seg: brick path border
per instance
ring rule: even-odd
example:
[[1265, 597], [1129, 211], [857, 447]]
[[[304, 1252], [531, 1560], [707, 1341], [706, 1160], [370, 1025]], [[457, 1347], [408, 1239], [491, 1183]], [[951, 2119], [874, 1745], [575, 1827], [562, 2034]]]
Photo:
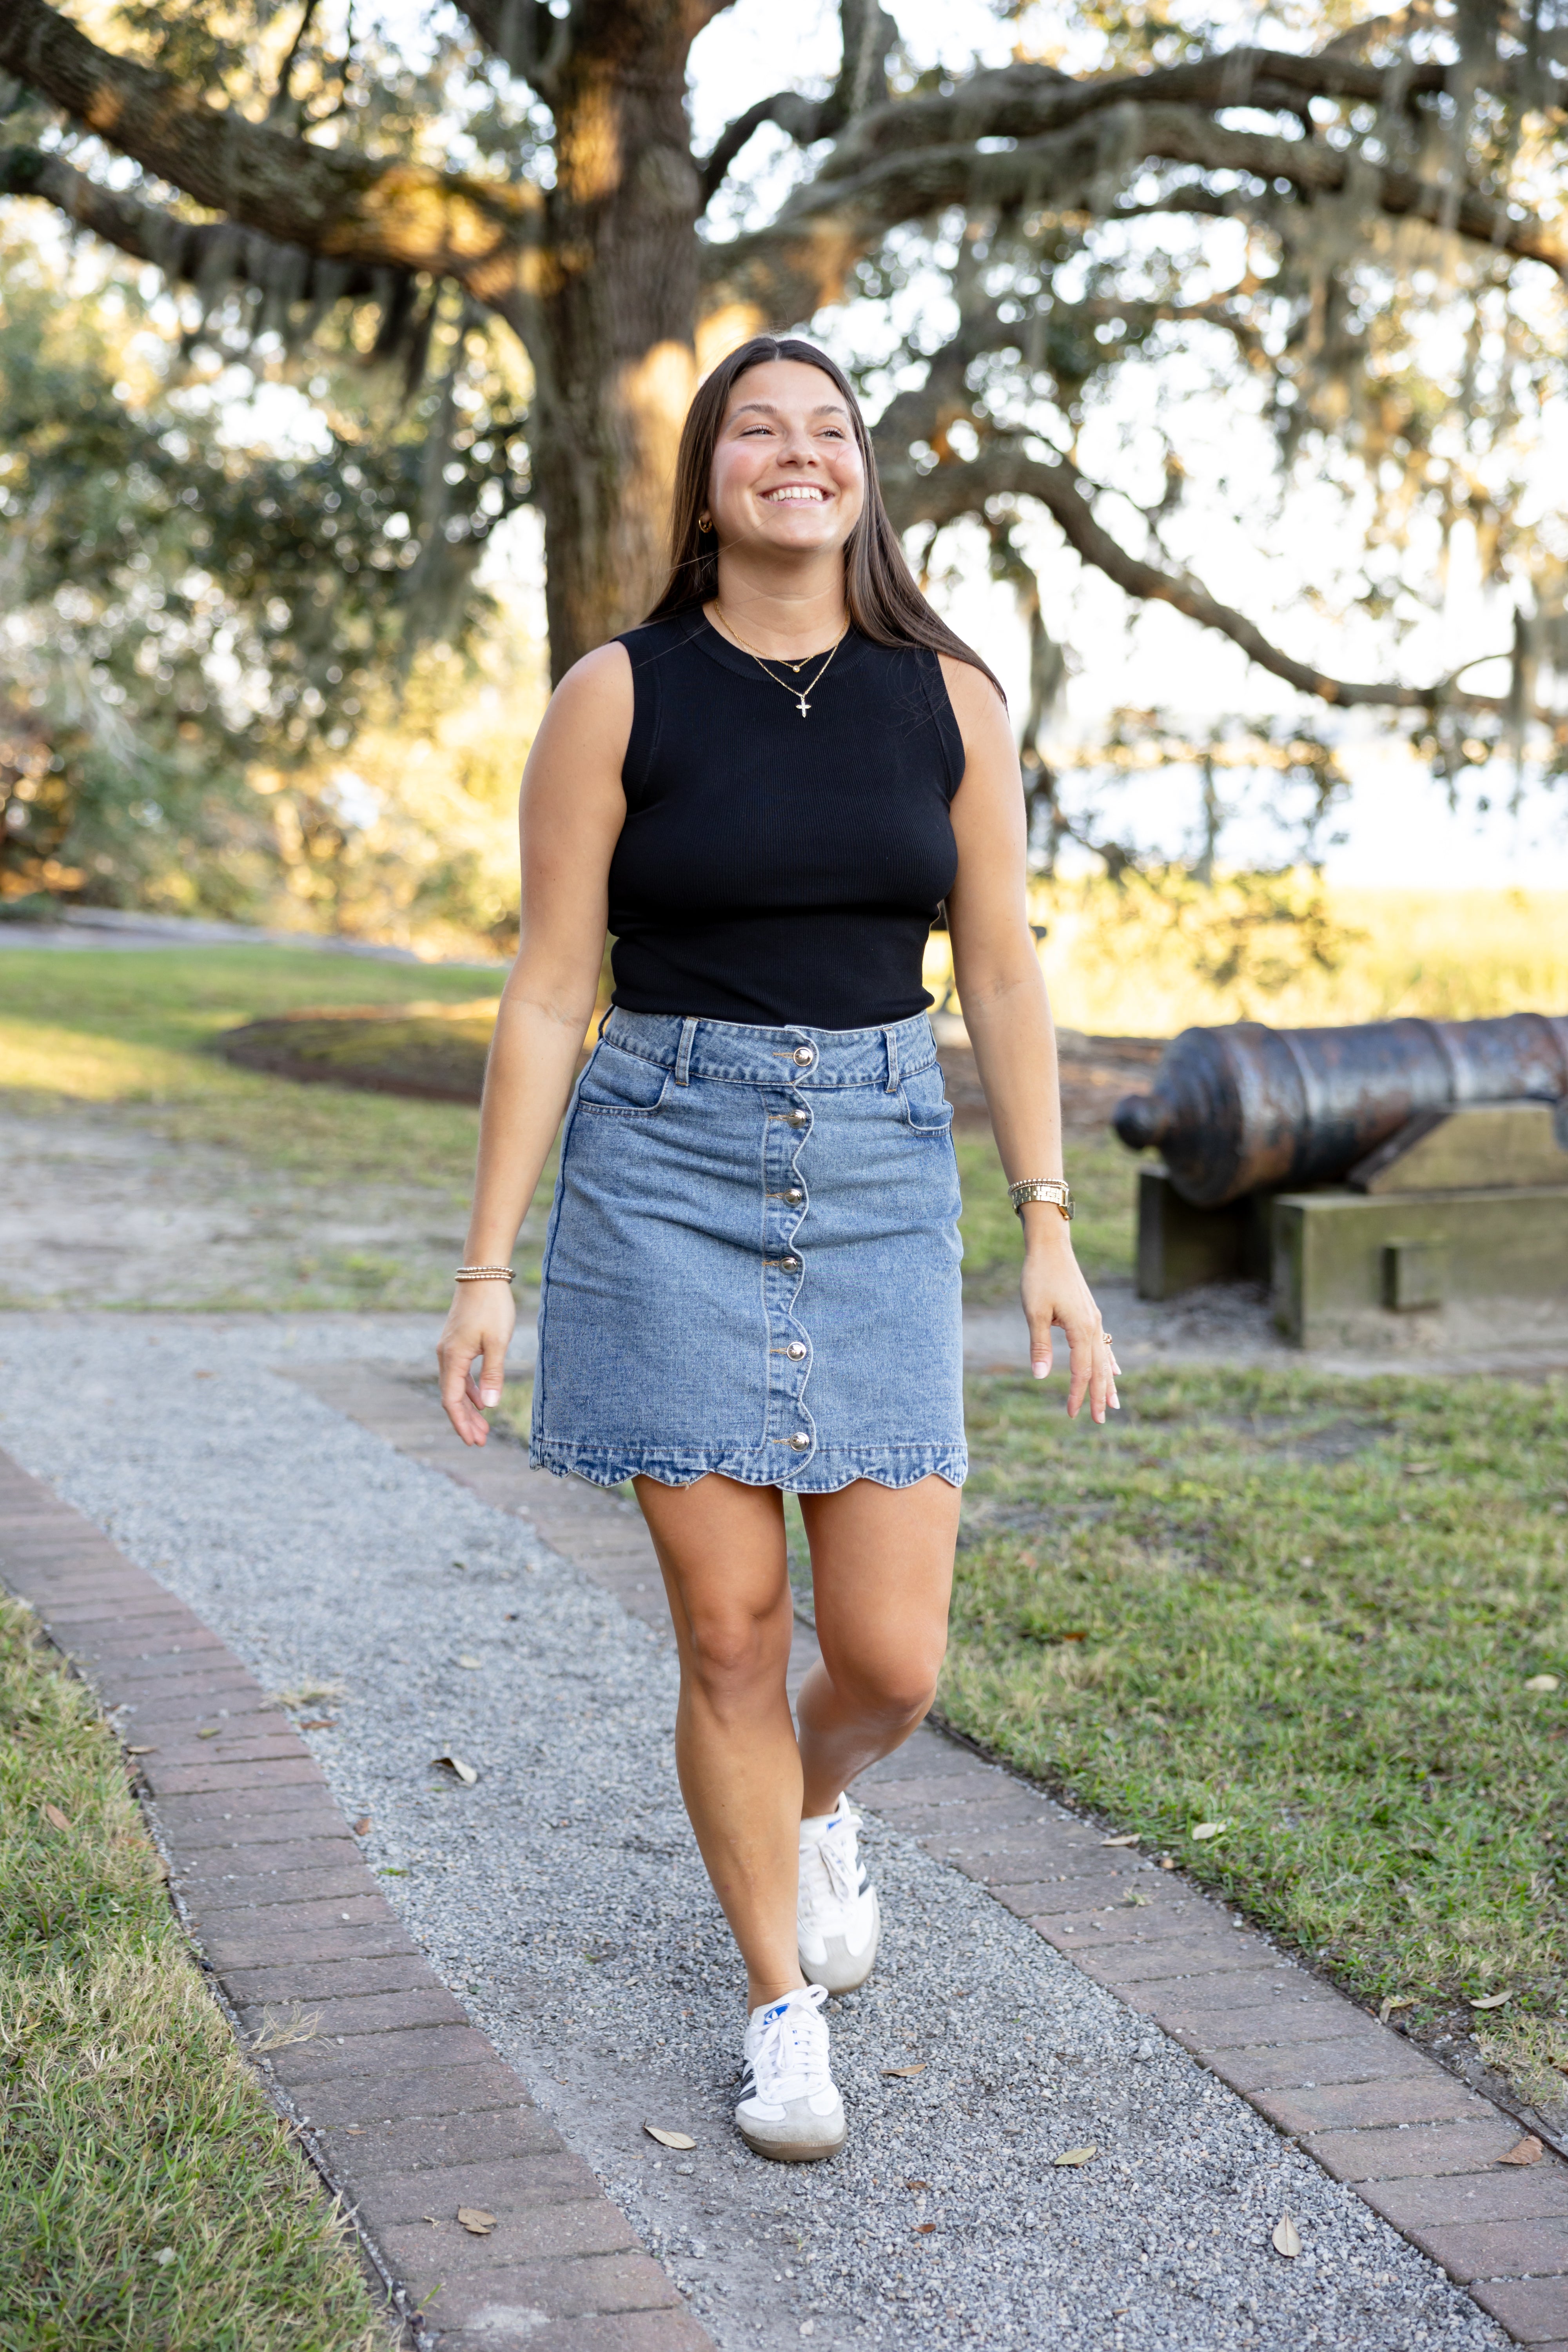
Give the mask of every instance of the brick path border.
[[[329, 2187], [340, 2192], [369, 2261], [421, 2352], [493, 2352], [509, 2341], [539, 2352], [713, 2352], [712, 2341], [589, 2169], [534, 2106], [524, 2085], [439, 1979], [379, 1889], [316, 1761], [287, 1717], [233, 1653], [155, 1579], [126, 1559], [103, 1532], [0, 1451], [0, 1577], [91, 1687], [127, 1748], [181, 1917], [273, 2100]], [[257, 2051], [269, 2021], [315, 2021], [310, 2034]], [[489, 2237], [470, 2236], [455, 2218], [459, 2203], [498, 2217]]]
[[[1311, 1974], [1179, 1873], [1149, 1872], [1083, 1818], [930, 1725], [858, 1783], [858, 1800], [978, 1884], [1091, 1978], [1173, 2038], [1470, 2293], [1515, 2340], [1537, 2352], [1568, 2352], [1568, 2167], [1550, 2152], [1530, 2167], [1499, 2166], [1522, 2137], [1520, 2122], [1458, 2079], [1447, 2067]], [[661, 1580], [639, 1513], [621, 1498], [529, 1468], [525, 1452], [510, 1443], [459, 1451], [426, 1375], [364, 1360], [286, 1369], [288, 1376], [395, 1446], [521, 1519], [637, 1618], [668, 1629]], [[792, 1693], [817, 1654], [809, 1627], [797, 1625], [791, 1664]]]

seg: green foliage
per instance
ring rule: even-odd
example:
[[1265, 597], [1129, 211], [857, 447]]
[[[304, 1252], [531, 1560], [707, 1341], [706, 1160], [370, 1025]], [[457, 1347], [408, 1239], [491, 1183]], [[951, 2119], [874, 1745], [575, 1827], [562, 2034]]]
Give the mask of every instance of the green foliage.
[[[1108, 1813], [1317, 1958], [1363, 1998], [1410, 1997], [1420, 2026], [1472, 1999], [1510, 1990], [1505, 2026], [1561, 2018], [1568, 1964], [1563, 1903], [1568, 1879], [1568, 1385], [1382, 1377], [1375, 1384], [1287, 1370], [1192, 1370], [1131, 1373], [1121, 1382], [1123, 1410], [1100, 1431], [1069, 1425], [1023, 1381], [972, 1382], [969, 1427], [973, 1460], [943, 1706], [950, 1719], [998, 1753]], [[1226, 1822], [1220, 1838], [1195, 1843], [1194, 1822]], [[1525, 1687], [1542, 1673], [1559, 1677], [1551, 1691]]]
[[119, 1752], [85, 1693], [41, 1643], [29, 1612], [0, 1598], [0, 2308], [13, 2352], [374, 2352], [390, 2342], [321, 2187], [237, 2052], [171, 1910], [158, 1860], [129, 1794]]
[[294, 823], [318, 856], [342, 856], [353, 826], [320, 768], [384, 713], [419, 642], [434, 635], [461, 648], [488, 614], [471, 574], [487, 533], [526, 488], [514, 398], [479, 331], [459, 312], [442, 330], [443, 373], [410, 403], [363, 383], [357, 416], [342, 401], [344, 365], [312, 378], [315, 406], [299, 402], [299, 446], [269, 443], [243, 414], [234, 367], [182, 365], [125, 271], [87, 296], [63, 295], [58, 277], [19, 246], [0, 253], [0, 513], [7, 529], [7, 601], [0, 635], [0, 887], [9, 896], [42, 887], [106, 904], [160, 903], [231, 915], [254, 914], [278, 887], [282, 859], [275, 816], [248, 788], [259, 762], [299, 780]]

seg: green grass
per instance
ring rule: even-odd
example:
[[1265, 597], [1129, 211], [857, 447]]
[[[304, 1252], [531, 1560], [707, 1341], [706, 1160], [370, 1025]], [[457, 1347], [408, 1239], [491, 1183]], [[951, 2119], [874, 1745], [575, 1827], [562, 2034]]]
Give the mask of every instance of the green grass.
[[172, 1914], [155, 1855], [132, 1802], [117, 1748], [83, 1691], [57, 1664], [22, 1608], [0, 1600], [0, 2311], [10, 2352], [370, 2352], [391, 2345], [330, 2201], [236, 2048]]
[[[1121, 1383], [1124, 1411], [1102, 1431], [1068, 1424], [1026, 1381], [973, 1381], [969, 1423], [973, 1462], [942, 1711], [999, 1756], [1098, 1809], [1317, 1958], [1363, 2000], [1406, 2001], [1418, 2032], [1459, 2017], [1536, 2097], [1563, 2091], [1564, 1897], [1568, 1893], [1568, 1382], [1330, 1379], [1298, 1370], [1137, 1372]], [[1472, 2013], [1468, 2002], [1507, 1991], [1501, 2011]], [[1219, 1838], [1194, 1841], [1194, 1823], [1225, 1822]], [[1554, 1691], [1526, 1688], [1541, 1674], [1558, 1677]]]
[[[1129, 1275], [1133, 1256], [1137, 1160], [1108, 1134], [1068, 1139], [1064, 1165], [1074, 1192], [1073, 1241], [1078, 1260], [1090, 1281]], [[969, 1132], [954, 1138], [964, 1204], [963, 1219], [964, 1297], [973, 1305], [998, 1304], [1016, 1297], [1022, 1262], [1022, 1228], [1007, 1197], [1006, 1181], [991, 1135]]]

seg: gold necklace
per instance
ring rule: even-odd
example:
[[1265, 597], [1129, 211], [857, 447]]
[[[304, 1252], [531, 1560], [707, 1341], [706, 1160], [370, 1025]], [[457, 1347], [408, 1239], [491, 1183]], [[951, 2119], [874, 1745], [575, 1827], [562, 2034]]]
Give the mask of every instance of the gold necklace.
[[[770, 679], [796, 699], [799, 714], [805, 719], [812, 707], [807, 698], [818, 685], [847, 634], [850, 624], [847, 618], [844, 628], [816, 675], [804, 688], [790, 687], [785, 680], [778, 679], [765, 659], [752, 648], [723, 614], [721, 605], [716, 604], [716, 608], [726, 630], [742, 649], [748, 652]], [[789, 667], [797, 675], [810, 656], [793, 663], [780, 656], [784, 666]]]

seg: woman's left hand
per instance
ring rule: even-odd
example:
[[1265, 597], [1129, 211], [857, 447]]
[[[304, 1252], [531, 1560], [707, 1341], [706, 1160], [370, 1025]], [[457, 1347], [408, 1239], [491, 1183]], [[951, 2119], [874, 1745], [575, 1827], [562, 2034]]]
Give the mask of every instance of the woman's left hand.
[[1026, 1255], [1021, 1293], [1030, 1335], [1031, 1367], [1036, 1379], [1046, 1379], [1052, 1370], [1052, 1328], [1059, 1326], [1066, 1333], [1071, 1353], [1068, 1415], [1075, 1419], [1087, 1393], [1093, 1423], [1102, 1425], [1108, 1410], [1120, 1410], [1115, 1379], [1120, 1370], [1095, 1302], [1073, 1254], [1067, 1223], [1049, 1203], [1026, 1205]]

